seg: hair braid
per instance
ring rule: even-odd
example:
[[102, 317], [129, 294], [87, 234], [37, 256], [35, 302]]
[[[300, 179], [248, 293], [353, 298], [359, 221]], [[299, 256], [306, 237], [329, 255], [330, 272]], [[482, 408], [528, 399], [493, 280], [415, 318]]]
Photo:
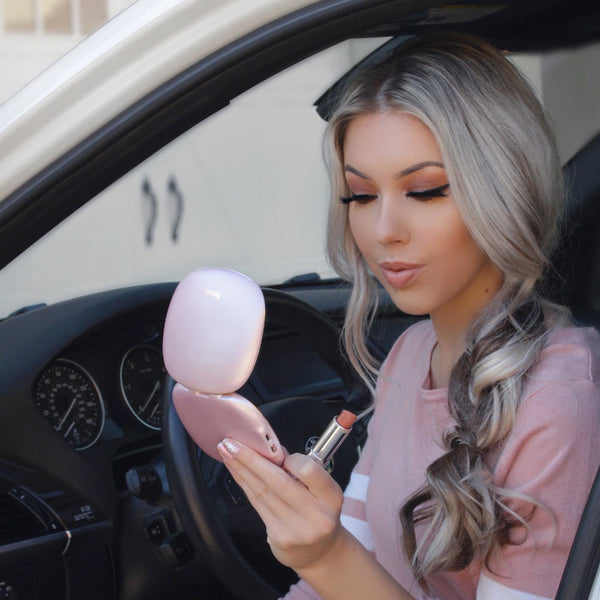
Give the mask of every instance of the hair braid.
[[[560, 321], [564, 312], [534, 293], [524, 302], [516, 305], [515, 298], [506, 303], [507, 309], [499, 311], [500, 297], [494, 301], [471, 327], [471, 332], [478, 332], [453, 369], [448, 392], [449, 412], [457, 425], [445, 432], [442, 441], [445, 453], [428, 467], [426, 473], [427, 483], [406, 502], [401, 511], [405, 550], [412, 562], [414, 571], [422, 583], [427, 574], [440, 570], [456, 570], [464, 568], [476, 557], [487, 559], [496, 545], [508, 541], [510, 528], [524, 524], [526, 520], [507, 511], [505, 499], [519, 495], [494, 485], [486, 461], [489, 455], [505, 438], [512, 429], [520, 402], [524, 375], [537, 361], [548, 334]], [[428, 525], [420, 544], [416, 541], [415, 524], [426, 521]], [[535, 508], [535, 500], [529, 499]]]

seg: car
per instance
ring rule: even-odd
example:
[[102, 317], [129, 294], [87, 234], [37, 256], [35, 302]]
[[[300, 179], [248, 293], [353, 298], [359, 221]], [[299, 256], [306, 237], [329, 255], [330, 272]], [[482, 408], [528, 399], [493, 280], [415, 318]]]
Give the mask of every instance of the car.
[[[10, 598], [146, 600], [171, 597], [245, 600], [279, 597], [296, 577], [273, 559], [265, 541], [264, 527], [224, 467], [200, 451], [184, 430], [171, 401], [172, 382], [165, 370], [161, 350], [165, 316], [177, 282], [199, 266], [224, 267], [241, 271], [263, 286], [267, 318], [257, 365], [240, 392], [262, 410], [289, 451], [305, 451], [343, 406], [359, 411], [370, 403], [370, 393], [339, 352], [339, 334], [350, 287], [335, 277], [323, 256], [328, 185], [321, 161], [320, 139], [334, 92], [360, 61], [373, 60], [407, 37], [423, 31], [468, 31], [487, 37], [513, 56], [536, 85], [555, 123], [569, 184], [564, 235], [548, 285], [551, 294], [567, 304], [580, 322], [599, 326], [600, 270], [599, 265], [600, 115], [598, 70], [600, 7], [583, 0], [437, 2], [418, 0], [265, 0], [139, 0], [92, 34], [0, 107], [0, 312], [0, 594]], [[572, 600], [600, 597], [600, 486], [594, 485], [557, 597]], [[381, 359], [414, 318], [400, 313], [383, 297], [370, 333], [371, 351]], [[335, 459], [332, 475], [344, 485], [365, 439], [365, 422], [359, 422]]]

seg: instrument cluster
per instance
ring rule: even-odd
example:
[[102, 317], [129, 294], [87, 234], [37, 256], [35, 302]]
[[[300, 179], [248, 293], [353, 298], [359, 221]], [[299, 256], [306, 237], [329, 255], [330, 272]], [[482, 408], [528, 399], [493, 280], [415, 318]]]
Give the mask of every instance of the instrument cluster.
[[[33, 393], [33, 401], [42, 415], [60, 436], [76, 450], [84, 450], [94, 445], [102, 435], [107, 413], [107, 401], [97, 379], [78, 361], [71, 358], [59, 357], [46, 366], [35, 382]], [[161, 395], [166, 373], [160, 348], [147, 343], [132, 345], [122, 354], [115, 377], [118, 381], [108, 390], [119, 389], [119, 400], [131, 416], [146, 428], [152, 430], [161, 430]]]

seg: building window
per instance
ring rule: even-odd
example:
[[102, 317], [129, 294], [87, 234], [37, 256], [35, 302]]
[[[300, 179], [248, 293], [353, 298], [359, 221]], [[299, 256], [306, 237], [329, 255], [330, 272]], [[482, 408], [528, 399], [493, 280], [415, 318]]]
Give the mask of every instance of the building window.
[[74, 28], [71, 22], [71, 0], [41, 0], [40, 6], [42, 14], [43, 31], [47, 33], [55, 33], [68, 34], [73, 33]]
[[108, 20], [107, 4], [105, 0], [79, 0], [80, 28], [80, 32], [86, 36]]
[[34, 0], [4, 0], [3, 9], [4, 27], [6, 31], [23, 32], [33, 32], [36, 28], [36, 24]]
[[108, 20], [107, 0], [0, 0], [2, 11], [2, 28], [7, 32], [31, 32], [49, 34], [78, 35], [87, 35]]

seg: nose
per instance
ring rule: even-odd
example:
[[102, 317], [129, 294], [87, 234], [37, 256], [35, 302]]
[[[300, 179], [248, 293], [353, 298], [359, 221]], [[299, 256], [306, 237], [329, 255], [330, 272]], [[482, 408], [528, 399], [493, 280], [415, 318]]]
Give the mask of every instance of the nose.
[[381, 197], [378, 206], [378, 211], [374, 227], [374, 235], [376, 240], [379, 244], [386, 245], [394, 243], [406, 243], [410, 238], [410, 233], [407, 215], [401, 198], [394, 196], [386, 195]]

